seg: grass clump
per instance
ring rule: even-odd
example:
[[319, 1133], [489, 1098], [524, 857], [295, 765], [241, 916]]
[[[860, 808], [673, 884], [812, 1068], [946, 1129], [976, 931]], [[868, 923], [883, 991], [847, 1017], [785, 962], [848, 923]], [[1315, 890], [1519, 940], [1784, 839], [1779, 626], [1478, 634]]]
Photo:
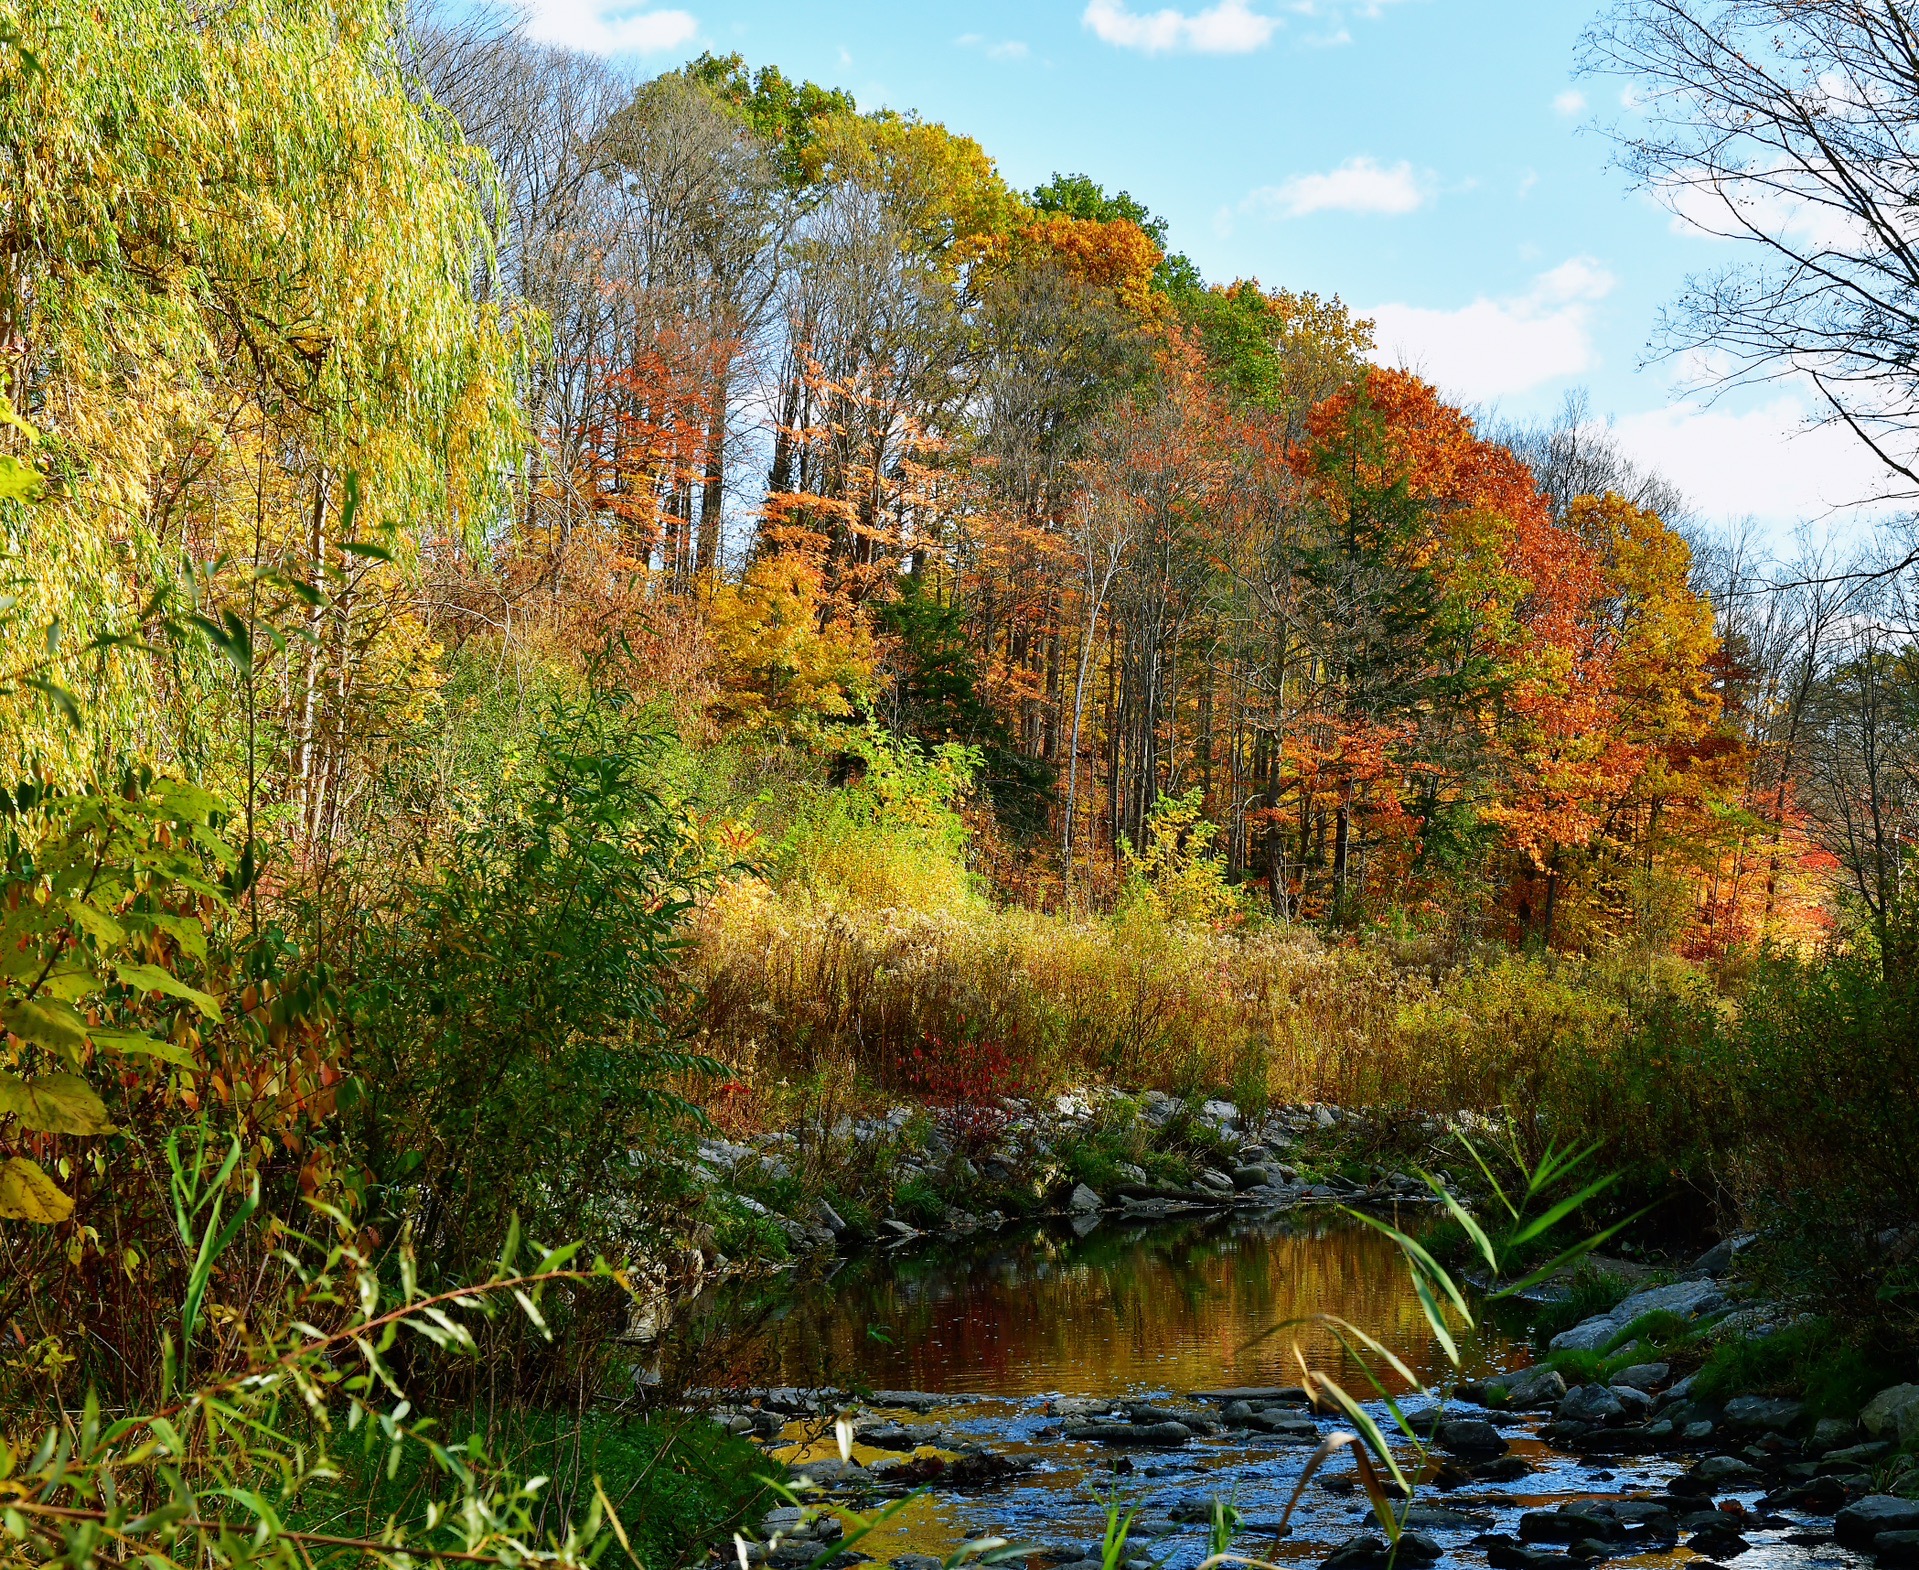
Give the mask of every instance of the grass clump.
[[1752, 1393], [1799, 1396], [1815, 1415], [1853, 1417], [1876, 1392], [1897, 1380], [1897, 1370], [1870, 1350], [1847, 1339], [1831, 1319], [1820, 1317], [1802, 1321], [1760, 1338], [1729, 1338], [1719, 1343], [1695, 1376], [1694, 1393], [1700, 1398], [1715, 1401]]

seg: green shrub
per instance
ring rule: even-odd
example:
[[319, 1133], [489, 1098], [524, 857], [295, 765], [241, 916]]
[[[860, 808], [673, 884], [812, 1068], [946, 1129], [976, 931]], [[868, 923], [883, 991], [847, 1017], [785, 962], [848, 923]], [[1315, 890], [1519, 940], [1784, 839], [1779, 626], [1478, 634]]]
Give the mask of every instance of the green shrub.
[[1817, 1318], [1783, 1328], [1763, 1338], [1728, 1338], [1721, 1341], [1695, 1377], [1694, 1392], [1705, 1400], [1722, 1400], [1748, 1393], [1789, 1394], [1801, 1397], [1815, 1414], [1851, 1417], [1880, 1389], [1895, 1381], [1898, 1370], [1869, 1351], [1846, 1339], [1831, 1319]]

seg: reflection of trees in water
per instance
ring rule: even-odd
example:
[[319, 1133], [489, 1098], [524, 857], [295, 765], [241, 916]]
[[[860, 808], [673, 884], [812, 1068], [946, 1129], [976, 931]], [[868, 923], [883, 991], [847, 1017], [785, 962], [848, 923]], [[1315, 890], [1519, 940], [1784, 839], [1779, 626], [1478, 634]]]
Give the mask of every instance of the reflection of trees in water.
[[[1238, 1217], [1130, 1228], [1108, 1223], [1083, 1240], [1045, 1229], [852, 1262], [826, 1279], [791, 1283], [781, 1315], [752, 1334], [759, 1353], [740, 1374], [780, 1384], [861, 1383], [877, 1388], [1114, 1393], [1135, 1385], [1194, 1388], [1223, 1383], [1296, 1383], [1291, 1331], [1247, 1345], [1280, 1322], [1320, 1312], [1336, 1313], [1400, 1351], [1421, 1374], [1437, 1372], [1437, 1358], [1398, 1253], [1389, 1240], [1342, 1218], [1323, 1214], [1262, 1223]], [[1296, 1335], [1312, 1366], [1335, 1373], [1353, 1373], [1330, 1331], [1301, 1325]], [[737, 1326], [743, 1306], [721, 1298], [709, 1311]]]

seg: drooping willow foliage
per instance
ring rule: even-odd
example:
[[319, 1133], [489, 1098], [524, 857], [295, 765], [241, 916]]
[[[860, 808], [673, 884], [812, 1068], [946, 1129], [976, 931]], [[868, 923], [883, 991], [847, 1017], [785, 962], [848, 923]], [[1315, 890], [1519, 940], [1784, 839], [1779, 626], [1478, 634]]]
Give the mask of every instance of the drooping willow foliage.
[[[163, 762], [185, 750], [216, 785], [244, 784], [240, 739], [272, 734], [284, 769], [319, 811], [345, 716], [372, 686], [399, 681], [426, 639], [400, 569], [413, 554], [470, 543], [486, 531], [515, 427], [515, 322], [475, 300], [471, 281], [486, 252], [489, 167], [449, 120], [410, 100], [392, 54], [389, 15], [378, 4], [255, 3], [197, 9], [113, 0], [104, 5], [6, 5], [0, 23], [15, 39], [0, 85], [0, 340], [8, 344], [4, 392], [41, 437], [31, 456], [47, 482], [41, 503], [0, 513], [15, 595], [1, 646], [7, 667], [44, 656], [53, 623], [73, 645], [103, 627], [130, 633], [164, 607], [206, 617], [228, 637], [164, 659], [129, 644], [63, 664], [59, 684], [87, 700], [80, 728], [42, 695], [24, 691], [0, 709], [8, 763], [68, 777], [133, 756]], [[264, 630], [237, 645], [226, 612]]]

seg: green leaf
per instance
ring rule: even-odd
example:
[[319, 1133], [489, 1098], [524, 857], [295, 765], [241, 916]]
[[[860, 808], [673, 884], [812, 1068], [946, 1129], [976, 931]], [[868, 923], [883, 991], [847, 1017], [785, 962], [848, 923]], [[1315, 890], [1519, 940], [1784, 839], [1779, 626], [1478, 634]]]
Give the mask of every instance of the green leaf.
[[116, 1132], [99, 1097], [80, 1075], [58, 1072], [29, 1080], [8, 1074], [0, 1074], [0, 1116], [12, 1116], [23, 1128], [46, 1133], [82, 1135], [101, 1135]]
[[113, 946], [125, 941], [125, 932], [120, 924], [85, 900], [72, 899], [64, 902], [64, 907], [74, 924], [103, 946]]
[[1435, 1195], [1442, 1201], [1479, 1249], [1490, 1269], [1496, 1276], [1500, 1269], [1499, 1258], [1490, 1238], [1441, 1181], [1422, 1171], [1421, 1176]]
[[389, 549], [374, 542], [359, 540], [342, 541], [340, 548], [344, 551], [360, 557], [390, 563], [393, 559], [393, 554]]
[[13, 1157], [0, 1166], [0, 1219], [16, 1219], [44, 1225], [62, 1223], [72, 1214], [73, 1202], [34, 1161], [23, 1157]]
[[10, 1031], [28, 1041], [71, 1057], [77, 1055], [86, 1045], [87, 1031], [85, 1019], [70, 1006], [57, 1000], [17, 1000], [0, 1009], [0, 1019]]
[[121, 964], [114, 967], [122, 983], [138, 991], [156, 991], [194, 1004], [205, 1017], [218, 1021], [222, 1017], [218, 1002], [208, 994], [188, 986], [162, 967], [154, 964]]
[[1469, 1327], [1474, 1323], [1468, 1304], [1449, 1274], [1423, 1246], [1410, 1237], [1386, 1223], [1364, 1213], [1341, 1206], [1344, 1212], [1390, 1237], [1406, 1256], [1415, 1276], [1423, 1274], [1446, 1294]]
[[103, 1051], [124, 1056], [150, 1056], [188, 1070], [196, 1070], [201, 1066], [190, 1049], [178, 1044], [158, 1039], [138, 1031], [116, 1028], [96, 1027], [87, 1032], [96, 1047]]
[[1617, 1181], [1618, 1174], [1609, 1174], [1593, 1182], [1575, 1194], [1563, 1200], [1516, 1232], [1511, 1239], [1511, 1246], [1516, 1247], [1545, 1232]]

